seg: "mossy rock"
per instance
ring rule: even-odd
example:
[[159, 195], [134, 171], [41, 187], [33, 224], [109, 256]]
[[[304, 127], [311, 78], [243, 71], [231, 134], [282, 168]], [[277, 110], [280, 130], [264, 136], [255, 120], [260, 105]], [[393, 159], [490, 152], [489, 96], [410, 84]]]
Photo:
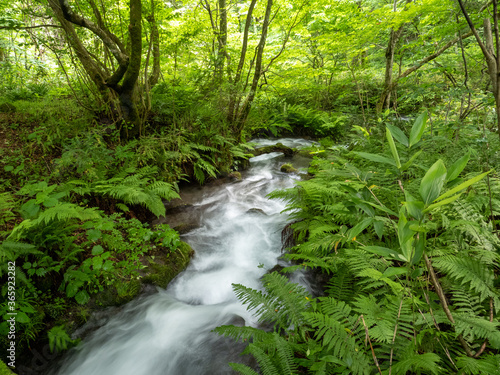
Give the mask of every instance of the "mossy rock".
[[298, 155], [299, 155], [303, 157], [312, 159], [314, 155], [312, 154], [310, 149], [302, 149], [298, 151]]
[[142, 278], [142, 282], [155, 285], [162, 288], [166, 288], [168, 284], [175, 277], [187, 267], [194, 252], [188, 243], [182, 242], [175, 251], [167, 254], [161, 254], [157, 255], [153, 258], [149, 258], [149, 264], [146, 269], [146, 275]]
[[239, 181], [242, 180], [242, 176], [240, 172], [238, 171], [234, 171], [228, 174], [228, 178], [231, 180], [235, 180]]
[[11, 371], [9, 367], [2, 361], [4, 360], [0, 360], [0, 375], [15, 375], [15, 373]]
[[253, 151], [254, 156], [258, 156], [267, 153], [277, 152], [281, 152], [285, 154], [285, 156], [289, 157], [293, 156], [296, 152], [297, 151], [280, 143], [278, 143], [275, 145], [266, 146], [258, 148]]
[[287, 163], [288, 164], [284, 164], [280, 167], [280, 171], [286, 173], [293, 173], [297, 172], [297, 168], [296, 170], [291, 164]]
[[119, 306], [131, 301], [138, 295], [140, 294], [142, 285], [140, 281], [136, 279], [133, 279], [128, 281], [122, 281], [114, 285], [104, 289], [103, 291], [94, 296], [94, 301], [90, 304], [101, 308], [113, 306]]
[[0, 104], [0, 113], [12, 113], [16, 112], [17, 109], [16, 108], [13, 104], [5, 102], [5, 103]]

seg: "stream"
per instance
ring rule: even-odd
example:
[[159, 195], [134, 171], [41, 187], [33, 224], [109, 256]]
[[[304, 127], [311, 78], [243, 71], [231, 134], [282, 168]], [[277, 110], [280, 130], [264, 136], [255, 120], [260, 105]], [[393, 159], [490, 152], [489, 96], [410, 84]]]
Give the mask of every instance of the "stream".
[[[252, 358], [239, 356], [244, 346], [211, 332], [217, 326], [227, 324], [257, 326], [256, 320], [236, 298], [232, 288], [233, 282], [257, 289], [261, 288], [259, 279], [278, 263], [284, 264], [279, 258], [281, 254], [281, 231], [287, 220], [287, 216], [279, 213], [286, 207], [284, 202], [265, 198], [270, 191], [292, 187], [300, 175], [282, 173], [279, 168], [283, 163], [292, 162], [295, 168], [306, 167], [309, 160], [298, 156], [286, 159], [282, 153], [275, 152], [250, 158], [250, 168], [242, 173], [242, 180], [220, 185], [187, 188], [181, 192], [182, 199], [191, 204], [199, 220], [198, 227], [183, 235], [182, 239], [191, 245], [196, 253], [188, 267], [169, 284], [168, 288], [130, 302], [105, 325], [97, 330], [64, 357], [57, 370], [52, 370], [51, 375], [219, 375], [235, 373], [226, 363], [239, 361], [253, 366]], [[311, 145], [309, 140], [286, 138], [277, 140], [252, 140], [260, 146], [270, 145], [280, 142], [289, 147], [298, 147]], [[295, 274], [292, 281], [306, 284], [304, 274]]]

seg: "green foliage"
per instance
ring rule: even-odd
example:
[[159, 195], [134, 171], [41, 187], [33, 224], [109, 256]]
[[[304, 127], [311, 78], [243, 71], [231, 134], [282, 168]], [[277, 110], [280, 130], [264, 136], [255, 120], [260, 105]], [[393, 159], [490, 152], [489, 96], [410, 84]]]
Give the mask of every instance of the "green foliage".
[[76, 344], [77, 340], [72, 340], [68, 334], [63, 326], [54, 326], [48, 333], [50, 351], [54, 351], [61, 352]]
[[[267, 293], [240, 286], [234, 287], [238, 298], [258, 314], [260, 321], [273, 323], [275, 330], [288, 342], [294, 353], [287, 363], [298, 365], [299, 372], [325, 374], [338, 372], [364, 374], [379, 372], [401, 374], [410, 372], [430, 374], [455, 373], [484, 373], [497, 359], [500, 344], [498, 312], [500, 308], [498, 278], [500, 241], [492, 231], [492, 218], [487, 207], [496, 207], [498, 199], [492, 191], [497, 191], [498, 176], [492, 172], [463, 174], [468, 169], [469, 153], [450, 159], [445, 153], [429, 159], [422, 151], [431, 140], [424, 140], [426, 114], [416, 120], [408, 137], [404, 131], [389, 124], [386, 129], [386, 147], [370, 137], [365, 139], [362, 153], [357, 146], [352, 152], [335, 146], [314, 161], [315, 176], [291, 189], [271, 193], [270, 198], [287, 200], [292, 223], [293, 239], [288, 258], [296, 264], [286, 269], [311, 268], [329, 278], [323, 289], [327, 296], [314, 298], [307, 296], [307, 303], [293, 284], [286, 284], [286, 278], [268, 275], [262, 280]], [[234, 338], [252, 339], [247, 351], [252, 353], [265, 373], [285, 373], [276, 363], [277, 354], [267, 335], [249, 327], [218, 330]], [[275, 298], [279, 291], [289, 291], [287, 298]], [[490, 189], [485, 189], [485, 178], [488, 174]], [[250, 370], [237, 366], [242, 373]], [[415, 155], [420, 157], [418, 165]]]

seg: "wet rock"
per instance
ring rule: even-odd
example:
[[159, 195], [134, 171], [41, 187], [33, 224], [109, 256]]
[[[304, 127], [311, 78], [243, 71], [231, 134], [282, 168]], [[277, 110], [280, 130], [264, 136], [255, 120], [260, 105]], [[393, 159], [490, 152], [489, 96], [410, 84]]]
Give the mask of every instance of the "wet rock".
[[296, 170], [291, 164], [287, 163], [285, 164], [284, 164], [280, 167], [280, 171], [286, 173], [293, 173], [297, 172], [297, 168]]
[[246, 211], [247, 214], [254, 214], [263, 215], [267, 216], [267, 215], [262, 209], [256, 208], [252, 208]]
[[200, 207], [184, 203], [179, 199], [175, 202], [171, 201], [166, 203], [166, 216], [154, 221], [152, 225], [161, 224], [168, 224], [172, 228], [182, 234], [184, 234], [199, 227], [200, 223]]
[[278, 272], [278, 273], [282, 271], [285, 267], [281, 266], [283, 265], [277, 264], [266, 273], [269, 273]]
[[287, 157], [292, 157], [296, 152], [297, 151], [280, 143], [278, 143], [275, 145], [266, 146], [258, 148], [253, 151], [254, 156], [258, 156], [267, 153], [277, 152], [281, 152]]
[[228, 179], [231, 181], [238, 181], [242, 180], [242, 178], [241, 173], [237, 171], [233, 171], [228, 175]]

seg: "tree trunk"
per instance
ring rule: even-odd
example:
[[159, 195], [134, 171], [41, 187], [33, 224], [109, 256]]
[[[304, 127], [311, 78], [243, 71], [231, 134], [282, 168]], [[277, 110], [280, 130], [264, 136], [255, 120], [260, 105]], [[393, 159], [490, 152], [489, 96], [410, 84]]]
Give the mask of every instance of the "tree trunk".
[[477, 42], [481, 49], [486, 61], [490, 78], [491, 78], [492, 90], [495, 99], [495, 103], [497, 118], [497, 131], [500, 138], [500, 35], [498, 21], [498, 0], [492, 0], [493, 8], [493, 19], [494, 27], [492, 31], [490, 18], [484, 18], [484, 36], [485, 42], [483, 42], [469, 15], [464, 6], [462, 0], [458, 0], [462, 12], [471, 30], [471, 32], [475, 37]]
[[[141, 69], [142, 47], [142, 7], [141, 0], [130, 0], [129, 7], [130, 22], [128, 27], [129, 39], [129, 48], [127, 49], [124, 43], [106, 27], [97, 7], [92, 1], [93, 12], [97, 20], [97, 24], [90, 20], [74, 12], [69, 5], [68, 0], [48, 0], [49, 7], [53, 10], [55, 15], [65, 32], [68, 41], [86, 72], [101, 94], [105, 98], [107, 103], [111, 102], [113, 98], [118, 97], [118, 107], [121, 120], [118, 125], [122, 136], [127, 138], [139, 135], [142, 130], [142, 122], [144, 117], [140, 116], [139, 104], [138, 79]], [[82, 41], [77, 34], [74, 25], [86, 28], [98, 37], [117, 61], [117, 65], [112, 73], [108, 72], [101, 61], [87, 50]], [[159, 49], [153, 51], [154, 65], [152, 80], [154, 81], [155, 65], [159, 70], [159, 59], [154, 56], [159, 57]], [[154, 35], [154, 28], [152, 28], [152, 39], [158, 41], [158, 34]]]
[[242, 48], [240, 53], [240, 57], [237, 69], [235, 73], [234, 79], [232, 81], [232, 92], [230, 92], [230, 100], [228, 106], [227, 119], [229, 123], [233, 123], [237, 116], [237, 107], [240, 101], [238, 86], [240, 82], [246, 57], [247, 50], [248, 46], [248, 37], [250, 28], [252, 21], [252, 16], [257, 0], [252, 0], [249, 7], [246, 18], [243, 37]]
[[250, 91], [239, 112], [235, 121], [235, 128], [238, 138], [240, 138], [242, 134], [243, 128], [247, 118], [257, 90], [258, 83], [262, 74], [262, 60], [264, 48], [266, 43], [268, 30], [273, 2], [273, 0], [268, 0], [267, 2], [265, 14], [259, 43], [257, 47], [254, 73], [251, 86]]
[[376, 106], [376, 110], [377, 114], [380, 114], [384, 108], [387, 109], [390, 107], [390, 103], [391, 93], [394, 87], [393, 82], [393, 71], [394, 57], [397, 43], [403, 33], [404, 25], [402, 25], [399, 29], [395, 31], [391, 28], [390, 36], [388, 44], [385, 55], [386, 58], [385, 75], [383, 90], [381, 94], [378, 102]]
[[227, 46], [227, 15], [226, 0], [218, 0], [219, 12], [219, 33], [218, 42], [217, 65], [216, 71], [218, 83], [222, 83], [224, 71], [225, 60], [227, 59], [228, 55], [226, 50]]

